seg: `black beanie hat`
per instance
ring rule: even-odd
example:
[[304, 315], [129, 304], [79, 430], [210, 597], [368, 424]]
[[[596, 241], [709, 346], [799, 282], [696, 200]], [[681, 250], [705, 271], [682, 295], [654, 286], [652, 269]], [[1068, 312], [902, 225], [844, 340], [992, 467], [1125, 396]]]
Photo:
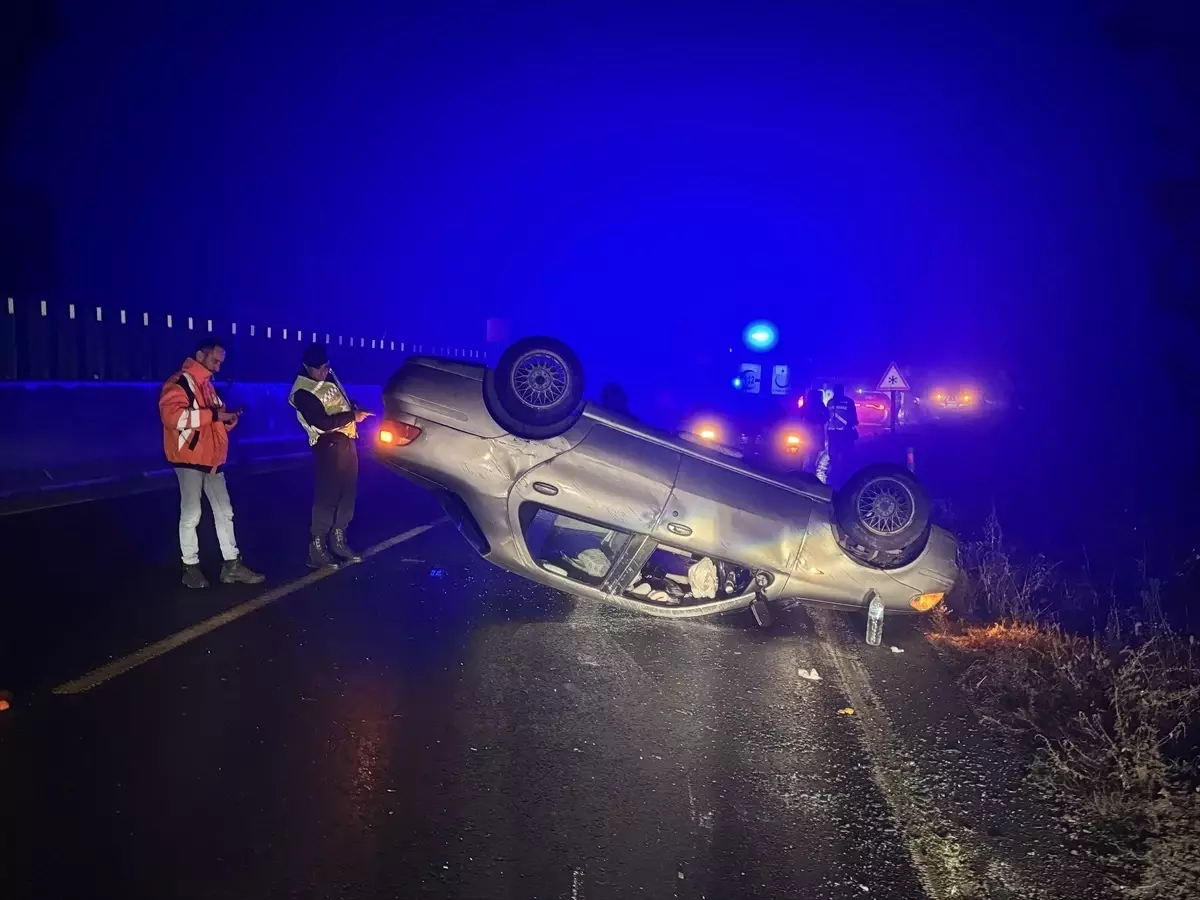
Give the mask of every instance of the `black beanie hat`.
[[314, 343], [307, 347], [303, 354], [302, 361], [305, 366], [311, 368], [318, 368], [324, 365], [328, 362], [328, 358], [326, 347], [322, 344], [318, 343]]

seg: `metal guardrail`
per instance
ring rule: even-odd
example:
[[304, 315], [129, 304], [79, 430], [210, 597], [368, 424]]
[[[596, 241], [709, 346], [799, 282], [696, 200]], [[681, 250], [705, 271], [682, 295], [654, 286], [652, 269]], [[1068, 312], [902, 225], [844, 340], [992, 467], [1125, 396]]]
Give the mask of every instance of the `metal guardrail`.
[[382, 383], [410, 352], [485, 362], [487, 354], [483, 346], [380, 335], [297, 328], [277, 322], [268, 324], [136, 311], [116, 308], [7, 299], [0, 313], [0, 379], [34, 381], [161, 381], [181, 364], [204, 334], [213, 333], [223, 340], [228, 355], [221, 377], [245, 381], [285, 381], [298, 369], [301, 354], [306, 344], [322, 340], [329, 346], [331, 360], [343, 382]]

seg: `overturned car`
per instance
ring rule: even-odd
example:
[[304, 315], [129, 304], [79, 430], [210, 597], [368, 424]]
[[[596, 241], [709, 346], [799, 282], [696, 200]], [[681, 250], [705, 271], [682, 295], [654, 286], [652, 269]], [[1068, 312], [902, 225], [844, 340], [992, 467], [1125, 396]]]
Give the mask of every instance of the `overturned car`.
[[957, 578], [957, 540], [930, 522], [929, 501], [912, 474], [900, 466], [872, 466], [855, 474], [837, 494], [804, 473], [777, 475], [748, 465], [738, 452], [691, 436], [663, 433], [585, 400], [583, 370], [573, 351], [553, 338], [528, 338], [509, 346], [494, 368], [441, 358], [408, 358], [385, 386], [385, 414], [374, 446], [380, 461], [437, 494], [464, 537], [484, 558], [509, 571], [580, 597], [667, 617], [697, 617], [750, 608], [760, 623], [769, 622], [771, 601], [800, 601], [863, 609], [877, 596], [889, 612], [926, 612], [939, 602]]

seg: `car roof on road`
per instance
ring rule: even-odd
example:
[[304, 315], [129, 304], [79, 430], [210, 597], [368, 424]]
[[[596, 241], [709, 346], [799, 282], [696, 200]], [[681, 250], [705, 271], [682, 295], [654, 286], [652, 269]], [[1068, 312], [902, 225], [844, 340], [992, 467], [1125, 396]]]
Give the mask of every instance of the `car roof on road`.
[[806, 475], [800, 474], [804, 481], [784, 480], [773, 474], [752, 467], [741, 461], [722, 455], [717, 450], [709, 450], [681, 439], [669, 433], [650, 428], [593, 403], [588, 403], [583, 412], [585, 417], [625, 433], [677, 451], [683, 454], [719, 467], [772, 485], [798, 495], [823, 502], [829, 502], [832, 498], [832, 490], [815, 479], [808, 483]]

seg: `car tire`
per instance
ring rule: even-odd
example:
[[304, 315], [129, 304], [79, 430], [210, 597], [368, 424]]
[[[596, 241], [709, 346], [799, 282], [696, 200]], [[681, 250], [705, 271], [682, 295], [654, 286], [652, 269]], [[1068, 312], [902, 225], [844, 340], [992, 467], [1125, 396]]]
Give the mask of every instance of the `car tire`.
[[583, 368], [574, 352], [563, 342], [547, 337], [531, 337], [516, 341], [503, 352], [495, 368], [487, 370], [484, 380], [484, 397], [492, 417], [510, 433], [526, 439], [544, 439], [562, 434], [577, 422], [582, 407], [584, 391]]
[[846, 545], [855, 555], [872, 565], [883, 567], [893, 567], [911, 562], [923, 547], [930, 530], [931, 509], [928, 497], [912, 473], [902, 466], [885, 463], [867, 467], [854, 474], [834, 497], [834, 511], [837, 524]]

